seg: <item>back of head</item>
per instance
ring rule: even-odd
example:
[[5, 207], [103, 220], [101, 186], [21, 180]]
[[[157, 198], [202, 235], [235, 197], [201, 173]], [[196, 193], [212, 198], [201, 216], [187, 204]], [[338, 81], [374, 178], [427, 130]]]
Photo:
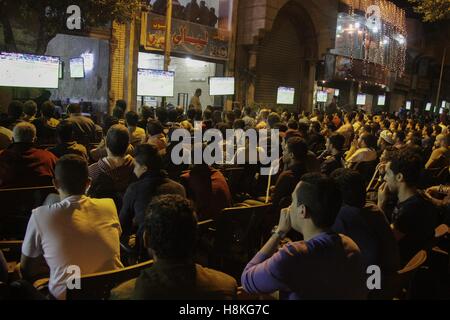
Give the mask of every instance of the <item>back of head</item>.
[[287, 150], [293, 154], [295, 160], [300, 161], [304, 161], [306, 158], [308, 152], [308, 148], [306, 143], [305, 140], [299, 137], [292, 137], [287, 140], [286, 145], [287, 143]]
[[163, 195], [155, 198], [148, 207], [145, 222], [145, 228], [147, 243], [148, 245], [159, 259], [191, 259], [195, 252], [197, 237], [197, 220], [189, 201], [178, 195]]
[[294, 120], [289, 120], [287, 125], [289, 129], [296, 130], [298, 130], [298, 122]]
[[[55, 112], [55, 106], [52, 101], [47, 101], [42, 104], [41, 111], [43, 116], [48, 119], [53, 117]], [[78, 112], [73, 112], [76, 113], [80, 113]]]
[[241, 119], [239, 119], [235, 121], [233, 125], [233, 129], [244, 129], [245, 127], [245, 121]]
[[151, 119], [151, 120], [148, 121], [147, 128], [148, 134], [151, 136], [160, 134], [164, 132], [164, 128], [160, 121]]
[[335, 182], [331, 179], [322, 174], [316, 173], [310, 173], [303, 175], [296, 189], [297, 206], [303, 204], [306, 208], [314, 225], [319, 228], [331, 228], [333, 225], [342, 203], [341, 195]]
[[108, 130], [106, 138], [106, 145], [109, 150], [112, 154], [114, 156], [120, 157], [125, 155], [129, 144], [129, 133], [126, 127], [122, 125], [118, 124], [114, 125]]
[[177, 112], [176, 108], [172, 108], [168, 110], [168, 122], [171, 122], [172, 123], [177, 121], [178, 117], [178, 110]]
[[141, 114], [143, 119], [146, 120], [151, 117], [153, 116], [152, 111], [152, 109], [148, 106], [143, 106], [141, 109]]
[[375, 136], [371, 134], [364, 134], [361, 138], [364, 142], [367, 147], [368, 148], [372, 148], [370, 149], [376, 148], [377, 144], [377, 140]]
[[20, 122], [15, 125], [15, 126], [13, 130], [13, 136], [14, 142], [19, 143], [34, 143], [36, 138], [36, 129], [34, 125], [30, 123], [26, 122]]
[[115, 107], [121, 109], [124, 114], [127, 108], [127, 104], [125, 100], [117, 100], [116, 103]]
[[136, 127], [139, 121], [139, 117], [137, 113], [133, 111], [130, 111], [126, 113], [126, 122], [128, 126], [132, 127]]
[[103, 130], [104, 132], [108, 132], [109, 129], [114, 125], [119, 124], [119, 122], [118, 118], [113, 116], [108, 115], [104, 118], [103, 123]]
[[135, 160], [140, 166], [145, 166], [149, 169], [159, 171], [162, 167], [162, 158], [157, 147], [151, 144], [139, 144], [135, 149]]
[[342, 200], [344, 205], [346, 205], [359, 208], [363, 208], [365, 205], [366, 196], [365, 185], [364, 181], [360, 173], [354, 170], [345, 168], [339, 168], [332, 173], [330, 177], [336, 182], [341, 192]]
[[115, 107], [112, 112], [112, 115], [117, 118], [120, 119], [124, 119], [125, 113], [122, 108], [116, 107]]
[[342, 151], [343, 148], [345, 143], [345, 138], [343, 135], [339, 134], [332, 134], [329, 138], [330, 143], [333, 147], [334, 148], [339, 151]]
[[234, 122], [236, 118], [235, 115], [233, 111], [227, 111], [225, 115], [226, 115], [226, 118], [227, 122], [231, 123], [235, 123]]
[[245, 107], [244, 110], [245, 115], [247, 116], [251, 116], [252, 112], [252, 111], [251, 107]]
[[81, 106], [77, 103], [74, 103], [70, 104], [67, 108], [67, 112], [70, 114], [77, 114], [81, 113]]
[[207, 108], [204, 112], [203, 110], [203, 120], [211, 120], [212, 118], [212, 111], [208, 109]]
[[71, 142], [73, 139], [73, 125], [71, 121], [69, 120], [64, 120], [59, 123], [59, 124], [56, 129], [56, 131], [57, 135], [61, 142]]
[[31, 116], [30, 117], [35, 115], [37, 111], [37, 105], [33, 100], [29, 100], [25, 102], [23, 106], [24, 106], [23, 111], [27, 116]]
[[20, 101], [14, 100], [12, 101], [11, 101], [8, 107], [8, 115], [14, 119], [19, 119], [22, 117], [23, 113], [24, 106], [22, 102]]
[[88, 164], [85, 159], [78, 155], [70, 154], [62, 157], [57, 161], [55, 169], [55, 178], [58, 184], [58, 187], [70, 195], [82, 195], [85, 193], [88, 180]]
[[235, 116], [235, 119], [240, 119], [242, 116], [242, 112], [239, 108], [235, 108], [234, 107], [233, 112]]
[[278, 113], [273, 112], [269, 114], [268, 119], [267, 121], [270, 128], [273, 128], [275, 124], [281, 122], [281, 119]]
[[155, 114], [158, 120], [164, 125], [167, 121], [168, 117], [168, 113], [167, 108], [163, 107], [160, 107], [156, 109]]

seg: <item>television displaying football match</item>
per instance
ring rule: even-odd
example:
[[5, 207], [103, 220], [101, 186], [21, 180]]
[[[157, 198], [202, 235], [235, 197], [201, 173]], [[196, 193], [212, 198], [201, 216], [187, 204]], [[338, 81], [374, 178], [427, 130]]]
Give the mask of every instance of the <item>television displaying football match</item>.
[[165, 97], [174, 97], [174, 86], [175, 72], [171, 71], [156, 70], [150, 69], [138, 69], [138, 82], [137, 95], [140, 96]]
[[386, 101], [386, 96], [384, 95], [379, 95], [378, 98], [377, 105], [380, 106], [384, 106]]
[[80, 57], [76, 58], [74, 58], [70, 59], [70, 77], [73, 78], [84, 78], [85, 76], [84, 63], [84, 59]]
[[277, 99], [277, 104], [283, 104], [290, 105], [294, 104], [295, 92], [295, 88], [285, 87], [280, 87], [278, 88]]
[[39, 88], [54, 89], [58, 88], [59, 65], [60, 61], [59, 57], [35, 55], [28, 54], [14, 53], [0, 52], [0, 86], [12, 87], [35, 88]]
[[366, 103], [366, 94], [358, 94], [357, 96], [357, 100], [356, 104], [359, 105], [365, 105]]
[[230, 95], [234, 95], [235, 91], [235, 78], [233, 77], [211, 77], [210, 80], [210, 96]]
[[327, 91], [318, 91], [317, 94], [317, 102], [327, 102], [328, 96], [328, 95]]

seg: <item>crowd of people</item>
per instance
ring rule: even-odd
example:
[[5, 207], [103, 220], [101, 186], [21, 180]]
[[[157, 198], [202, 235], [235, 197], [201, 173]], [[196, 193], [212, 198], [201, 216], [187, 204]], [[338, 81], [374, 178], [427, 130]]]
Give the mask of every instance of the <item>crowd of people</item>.
[[[175, 18], [184, 20], [200, 24], [211, 27], [216, 27], [218, 20], [218, 18], [214, 7], [208, 8], [205, 1], [200, 1], [200, 4], [198, 4], [197, 0], [192, 0], [184, 7], [179, 1], [175, 0], [173, 3], [173, 11], [172, 16]], [[166, 14], [167, 4], [167, 0], [157, 0], [153, 3], [151, 3], [152, 7], [152, 11], [159, 14], [164, 15]]]
[[[185, 112], [182, 107], [164, 108], [142, 107], [139, 114], [127, 110], [127, 102], [119, 100], [110, 115], [98, 123], [83, 115], [78, 104], [68, 105], [66, 119], [54, 119], [55, 105], [49, 101], [42, 103], [12, 101], [0, 124], [0, 189], [54, 185], [58, 193], [50, 195], [43, 205], [32, 211], [24, 239], [20, 268], [23, 279], [30, 281], [50, 276], [49, 297], [59, 299], [66, 298], [67, 266], [76, 265], [86, 274], [123, 268], [120, 244], [133, 248], [142, 261], [153, 258], [154, 264], [137, 278], [123, 284], [112, 291], [112, 299], [236, 299], [238, 282], [250, 294], [266, 294], [280, 291], [280, 299], [362, 299], [384, 297], [366, 289], [367, 267], [375, 265], [381, 268], [383, 286], [421, 250], [430, 250], [434, 243], [435, 229], [442, 224], [449, 224], [450, 190], [449, 186], [450, 142], [449, 119], [446, 112], [438, 117], [388, 114], [344, 113], [338, 110], [326, 114], [319, 111], [294, 113], [244, 107], [222, 112], [207, 106], [204, 111], [193, 107]], [[198, 240], [197, 222], [218, 217], [222, 210], [244, 200], [233, 192], [222, 170], [226, 166], [244, 166], [249, 180], [246, 198], [258, 203], [258, 196], [265, 196], [271, 203], [269, 231], [278, 220], [272, 233], [265, 234], [266, 243], [242, 271], [241, 279], [196, 263], [195, 254]], [[262, 165], [229, 163], [209, 166], [205, 161], [191, 165], [174, 163], [170, 155], [179, 142], [172, 139], [174, 131], [182, 128], [192, 133], [214, 128], [224, 133], [227, 129], [277, 130], [280, 143], [280, 169], [268, 180], [257, 173]], [[249, 155], [250, 144], [234, 145], [228, 159], [235, 159], [239, 151]]]

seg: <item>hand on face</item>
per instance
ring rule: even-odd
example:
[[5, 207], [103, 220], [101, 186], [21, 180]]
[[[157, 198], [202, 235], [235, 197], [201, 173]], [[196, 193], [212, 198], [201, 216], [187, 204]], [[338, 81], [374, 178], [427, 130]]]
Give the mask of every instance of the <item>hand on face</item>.
[[280, 219], [278, 225], [277, 232], [282, 232], [286, 234], [287, 233], [291, 230], [292, 226], [291, 225], [290, 210], [290, 206], [289, 208], [285, 208], [281, 210], [280, 215]]

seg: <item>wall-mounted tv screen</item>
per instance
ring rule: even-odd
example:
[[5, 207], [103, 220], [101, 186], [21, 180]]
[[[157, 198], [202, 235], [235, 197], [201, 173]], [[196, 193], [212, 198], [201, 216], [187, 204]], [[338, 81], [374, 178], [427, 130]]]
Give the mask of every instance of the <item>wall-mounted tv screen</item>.
[[278, 88], [277, 97], [277, 104], [283, 104], [290, 105], [294, 104], [295, 90], [295, 88], [285, 87], [280, 87]]
[[233, 77], [211, 77], [210, 79], [209, 77], [210, 92], [210, 96], [230, 95], [234, 95], [235, 91], [235, 78]]
[[411, 101], [406, 101], [406, 110], [411, 110], [412, 106], [412, 105]]
[[328, 95], [327, 91], [318, 91], [317, 94], [317, 102], [323, 102], [323, 103], [327, 102], [328, 96]]
[[386, 96], [384, 95], [379, 95], [378, 98], [377, 105], [380, 106], [385, 106], [386, 98]]
[[334, 96], [339, 97], [340, 93], [340, 90], [339, 89], [335, 89], [334, 92]]
[[357, 96], [357, 100], [356, 104], [359, 105], [365, 105], [366, 103], [366, 94], [358, 94]]
[[174, 97], [174, 86], [175, 72], [171, 71], [156, 70], [150, 69], [138, 69], [138, 84], [137, 95], [142, 96], [165, 97]]
[[428, 102], [426, 105], [425, 110], [427, 111], [431, 111], [432, 106], [431, 102]]
[[70, 77], [73, 78], [84, 78], [85, 76], [84, 63], [84, 59], [80, 57], [76, 58], [74, 58], [70, 59]]
[[15, 87], [38, 88], [44, 88], [53, 89], [58, 88], [58, 81], [59, 63], [60, 59], [56, 57], [25, 54], [0, 52], [0, 86]]

